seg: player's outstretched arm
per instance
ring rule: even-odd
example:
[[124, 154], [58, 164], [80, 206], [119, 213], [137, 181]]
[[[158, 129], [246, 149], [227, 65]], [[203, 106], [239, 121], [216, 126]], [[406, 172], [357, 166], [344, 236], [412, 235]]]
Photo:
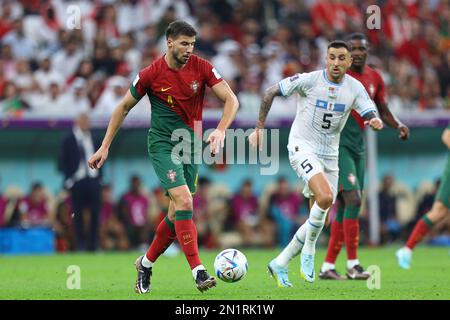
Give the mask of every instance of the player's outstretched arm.
[[442, 139], [443, 143], [447, 146], [448, 149], [450, 149], [450, 129], [446, 128], [448, 129], [445, 129], [442, 135]]
[[270, 87], [266, 90], [262, 100], [259, 112], [259, 117], [256, 126], [255, 131], [250, 134], [249, 138], [249, 142], [251, 146], [255, 148], [259, 145], [261, 151], [262, 145], [262, 129], [264, 129], [266, 119], [272, 105], [273, 99], [277, 96], [281, 96], [282, 94], [278, 85], [278, 84]]
[[239, 105], [238, 99], [227, 83], [226, 81], [222, 81], [215, 85], [211, 88], [213, 92], [224, 104], [224, 109], [222, 117], [217, 127], [208, 137], [206, 141], [210, 143], [210, 149], [211, 153], [215, 154], [219, 153], [220, 149], [224, 147], [224, 142], [226, 130], [227, 130], [233, 121], [236, 115]]
[[380, 116], [381, 119], [392, 128], [397, 129], [399, 132], [399, 138], [403, 140], [407, 140], [409, 137], [410, 132], [408, 127], [405, 125], [393, 114], [385, 103], [377, 103], [377, 106]]
[[364, 122], [365, 125], [369, 125], [372, 129], [376, 130], [380, 130], [383, 129], [383, 123], [382, 121], [377, 115], [374, 111], [370, 111], [363, 116]]
[[134, 98], [129, 89], [115, 109], [112, 115], [108, 125], [107, 130], [102, 143], [100, 147], [89, 160], [88, 164], [91, 169], [100, 169], [104, 163], [108, 156], [109, 148], [111, 144], [123, 121], [131, 109], [135, 106], [138, 101]]

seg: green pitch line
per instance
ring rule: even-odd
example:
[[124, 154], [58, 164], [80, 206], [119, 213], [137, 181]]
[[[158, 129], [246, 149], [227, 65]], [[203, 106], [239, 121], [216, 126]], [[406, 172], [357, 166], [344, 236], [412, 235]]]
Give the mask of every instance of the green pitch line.
[[[241, 282], [229, 284], [218, 280], [218, 286], [203, 294], [196, 289], [187, 262], [182, 254], [172, 258], [162, 256], [153, 269], [152, 293], [144, 295], [134, 294], [134, 284], [136, 277], [136, 272], [133, 264], [139, 253], [66, 254], [47, 256], [4, 256], [0, 258], [0, 299], [121, 299], [154, 300], [159, 299], [213, 300], [235, 299], [239, 300], [300, 299], [450, 299], [450, 278], [448, 274], [450, 267], [449, 248], [434, 248], [419, 246], [414, 253], [413, 268], [407, 271], [399, 269], [394, 254], [397, 247], [360, 250], [360, 260], [366, 268], [370, 265], [378, 265], [381, 271], [381, 289], [368, 290], [366, 281], [349, 281], [335, 282], [316, 279], [316, 283], [308, 284], [301, 280], [299, 274], [299, 257], [295, 258], [290, 265], [289, 276], [294, 288], [276, 288], [275, 281], [266, 273], [266, 265], [280, 250], [251, 250], [241, 249], [248, 258], [249, 272]], [[214, 257], [221, 250], [201, 251], [201, 259], [212, 274]], [[67, 285], [76, 286], [77, 282], [66, 272], [71, 265], [79, 266], [80, 270], [80, 289], [68, 289]], [[317, 275], [325, 254], [325, 250], [318, 250], [316, 261], [316, 269]], [[341, 254], [337, 264], [337, 270], [344, 274], [345, 254]]]

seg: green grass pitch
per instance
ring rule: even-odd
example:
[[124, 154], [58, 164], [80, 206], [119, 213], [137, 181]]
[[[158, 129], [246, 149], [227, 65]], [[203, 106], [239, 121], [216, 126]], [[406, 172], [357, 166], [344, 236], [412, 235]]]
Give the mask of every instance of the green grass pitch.
[[[171, 258], [162, 256], [153, 269], [152, 293], [144, 295], [137, 295], [133, 292], [136, 273], [133, 264], [139, 253], [62, 254], [49, 256], [0, 256], [0, 299], [67, 299], [124, 300], [128, 299], [145, 300], [226, 300], [230, 299], [243, 300], [252, 300], [349, 299], [450, 299], [450, 257], [448, 248], [432, 248], [421, 246], [415, 250], [412, 269], [407, 271], [399, 269], [394, 254], [396, 247], [360, 249], [359, 256], [365, 267], [376, 264], [381, 270], [381, 289], [368, 289], [366, 281], [325, 281], [317, 279], [312, 285], [299, 278], [299, 257], [290, 263], [290, 280], [294, 284], [293, 288], [277, 288], [273, 279], [269, 277], [266, 271], [266, 265], [280, 250], [264, 250], [242, 249], [249, 261], [249, 272], [241, 282], [229, 284], [219, 280], [217, 287], [203, 294], [196, 289], [187, 263], [182, 254]], [[68, 276], [67, 270], [70, 265], [80, 266], [80, 289], [67, 289]], [[218, 251], [201, 251], [201, 257], [209, 271], [213, 273], [213, 260]], [[316, 273], [323, 260], [325, 252], [322, 248], [316, 254]], [[343, 252], [338, 260], [337, 269], [343, 273], [345, 261]]]

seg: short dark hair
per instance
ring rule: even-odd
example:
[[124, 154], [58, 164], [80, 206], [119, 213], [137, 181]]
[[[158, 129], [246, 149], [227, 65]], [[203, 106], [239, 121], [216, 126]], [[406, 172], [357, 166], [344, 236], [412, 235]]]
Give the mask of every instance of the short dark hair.
[[350, 51], [349, 45], [344, 41], [342, 40], [335, 40], [331, 42], [330, 42], [327, 48], [327, 50], [331, 48], [346, 48], [348, 52], [349, 51]]
[[358, 32], [357, 32], [350, 34], [347, 38], [347, 42], [351, 41], [352, 40], [359, 40], [364, 41], [362, 40], [368, 41], [368, 40], [365, 34]]
[[178, 20], [171, 22], [166, 30], [166, 40], [170, 37], [175, 39], [179, 36], [182, 35], [191, 37], [197, 35], [197, 31], [188, 23], [184, 21]]

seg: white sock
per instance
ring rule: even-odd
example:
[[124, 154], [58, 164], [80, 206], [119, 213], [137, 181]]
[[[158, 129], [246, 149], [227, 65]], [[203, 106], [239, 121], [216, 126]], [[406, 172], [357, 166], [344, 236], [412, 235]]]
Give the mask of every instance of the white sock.
[[146, 256], [147, 255], [144, 255], [142, 260], [141, 263], [143, 267], [147, 268], [151, 268], [153, 266], [153, 262], [150, 261]]
[[204, 266], [203, 265], [200, 265], [196, 266], [193, 270], [192, 268], [192, 273], [194, 280], [196, 280], [197, 274], [198, 271], [201, 270], [206, 270]]
[[326, 212], [328, 208], [323, 209], [318, 206], [315, 201], [310, 211], [310, 215], [308, 221], [306, 231], [305, 243], [302, 250], [302, 254], [315, 255], [315, 248], [317, 240], [324, 225], [326, 217]]
[[359, 264], [359, 260], [357, 259], [353, 259], [351, 260], [347, 260], [347, 268], [350, 269]]
[[306, 221], [298, 230], [290, 242], [283, 250], [275, 259], [275, 261], [279, 266], [286, 267], [292, 258], [299, 254], [303, 246], [305, 241], [306, 231], [306, 226], [308, 221]]
[[321, 272], [324, 272], [335, 269], [335, 264], [330, 263], [328, 262], [324, 262], [321, 268]]

